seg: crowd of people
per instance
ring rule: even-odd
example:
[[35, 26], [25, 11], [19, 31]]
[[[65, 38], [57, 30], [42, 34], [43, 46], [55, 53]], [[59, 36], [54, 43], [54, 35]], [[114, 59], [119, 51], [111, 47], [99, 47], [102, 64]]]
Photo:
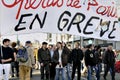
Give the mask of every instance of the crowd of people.
[[[33, 48], [32, 43], [31, 41], [26, 41], [25, 46], [21, 45], [18, 46], [18, 48], [16, 48], [17, 45], [14, 41], [10, 46], [11, 41], [8, 39], [4, 39], [3, 41], [3, 45], [0, 46], [1, 47], [0, 50], [0, 80], [4, 79], [5, 80], [9, 80], [10, 72], [11, 72], [12, 77], [17, 76], [15, 77], [19, 77], [19, 80], [30, 80], [32, 76], [32, 68], [35, 68], [35, 64], [38, 64], [39, 61], [40, 66], [41, 80], [59, 80], [59, 76], [61, 75], [62, 80], [74, 80], [75, 78], [75, 74], [77, 74], [77, 80], [81, 80], [81, 75], [83, 74], [87, 74], [87, 80], [93, 80], [93, 78], [96, 80], [101, 80], [101, 76], [100, 74], [102, 71], [102, 64], [104, 64], [104, 74], [102, 77], [105, 79], [103, 80], [107, 80], [107, 75], [109, 70], [111, 74], [111, 80], [115, 80], [116, 64], [116, 61], [120, 61], [120, 54], [116, 54], [115, 51], [113, 51], [112, 45], [110, 45], [105, 49], [104, 50], [100, 47], [102, 46], [90, 44], [83, 47], [80, 47], [80, 43], [78, 42], [77, 41], [74, 45], [74, 48], [72, 49], [69, 47], [63, 42], [57, 42], [56, 45], [48, 45], [48, 43], [47, 42], [43, 42], [41, 47], [37, 49], [38, 48]], [[19, 50], [24, 47], [26, 48], [28, 58], [27, 60], [23, 62], [17, 59], [18, 57]], [[118, 71], [120, 71], [120, 67], [119, 66]], [[72, 66], [72, 70], [71, 68]], [[94, 74], [95, 72], [95, 76]]]

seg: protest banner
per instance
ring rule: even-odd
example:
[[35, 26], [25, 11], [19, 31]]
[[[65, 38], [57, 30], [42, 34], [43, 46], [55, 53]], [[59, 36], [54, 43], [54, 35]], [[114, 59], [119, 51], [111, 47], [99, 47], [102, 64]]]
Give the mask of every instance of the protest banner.
[[115, 5], [115, 1], [113, 0], [108, 1], [104, 0], [1, 0], [0, 3], [0, 21], [1, 31], [1, 35], [12, 35], [17, 34], [36, 33], [46, 32], [49, 33], [64, 33], [68, 34], [77, 35], [85, 37], [89, 37], [94, 38], [106, 40], [120, 41], [120, 27], [118, 23], [118, 19], [117, 10]]

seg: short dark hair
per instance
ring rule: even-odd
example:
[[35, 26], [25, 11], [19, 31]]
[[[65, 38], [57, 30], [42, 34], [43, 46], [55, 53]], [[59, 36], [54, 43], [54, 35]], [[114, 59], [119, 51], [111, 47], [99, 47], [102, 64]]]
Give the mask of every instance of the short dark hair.
[[101, 46], [99, 44], [96, 48], [96, 50], [102, 49], [101, 48]]
[[47, 42], [43, 42], [42, 45], [47, 45], [48, 43]]
[[49, 46], [53, 47], [52, 43], [51, 45], [50, 43]]
[[26, 41], [26, 44], [31, 44], [31, 41]]
[[4, 39], [3, 41], [3, 45], [5, 42], [10, 42], [10, 39]]
[[94, 45], [90, 44], [86, 47], [89, 48], [90, 48]]
[[76, 43], [79, 47], [80, 45], [80, 43], [79, 42], [75, 42], [75, 45]]
[[17, 43], [16, 42], [12, 42], [11, 46], [14, 48], [15, 46], [16, 48]]
[[62, 42], [57, 42], [57, 43], [62, 45]]

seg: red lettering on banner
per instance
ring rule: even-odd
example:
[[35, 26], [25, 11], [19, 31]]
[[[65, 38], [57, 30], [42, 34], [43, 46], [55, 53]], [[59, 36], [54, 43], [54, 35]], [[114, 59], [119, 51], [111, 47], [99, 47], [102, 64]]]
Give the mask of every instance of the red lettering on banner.
[[[41, 5], [42, 8], [45, 8], [53, 6], [54, 8], [54, 6], [61, 7], [63, 4], [63, 0], [59, 1], [61, 0], [50, 0], [44, 1], [46, 0], [40, 0], [40, 1], [36, 6], [34, 5], [36, 1], [36, 0], [33, 1], [33, 2], [30, 0], [31, 1], [26, 0], [26, 3], [24, 7], [26, 9], [33, 8], [31, 9], [36, 9]], [[28, 6], [27, 7], [27, 5], [28, 5]]]
[[18, 19], [20, 13], [23, 3], [24, 0], [15, 0], [13, 4], [6, 4], [4, 0], [2, 0], [3, 5], [9, 8], [11, 8], [15, 6], [19, 3], [20, 3], [20, 5], [17, 12], [16, 19]]
[[113, 6], [114, 7], [110, 6], [99, 6], [96, 10], [97, 14], [106, 15], [108, 17], [117, 17], [117, 9]]
[[24, 7], [24, 9], [28, 9], [33, 8], [31, 9], [36, 9], [41, 6], [43, 8], [45, 8], [53, 6], [54, 8], [54, 6], [61, 7], [62, 6], [64, 2], [63, 1], [65, 0], [51, 0], [53, 1], [49, 0], [45, 1], [47, 0], [40, 0], [39, 3], [37, 3], [36, 7], [35, 4], [36, 0], [25, 0], [26, 1], [24, 5], [23, 2], [24, 0], [16, 0], [11, 4], [9, 4], [5, 3], [5, 0], [2, 0], [3, 5], [9, 8], [15, 7], [16, 5], [20, 4], [16, 15], [16, 19], [18, 19], [19, 16], [21, 11], [22, 7]]
[[80, 0], [67, 0], [67, 6], [70, 7], [68, 6], [72, 7], [79, 8], [81, 7], [80, 2]]
[[96, 0], [92, 0], [92, 2], [89, 0], [88, 5], [87, 11], [88, 10], [90, 9], [90, 6], [94, 6], [92, 7], [97, 6], [98, 6], [98, 2]]
[[45, 4], [45, 0], [43, 0], [42, 4], [42, 8], [45, 8], [53, 6], [54, 8], [54, 6], [61, 7], [63, 4], [63, 0], [59, 1], [61, 0], [51, 0], [53, 1], [50, 0], [46, 1], [46, 2]]
[[[12, 8], [16, 6], [18, 6], [17, 12], [16, 15], [16, 19], [18, 19], [21, 12], [22, 8], [26, 10], [29, 9], [34, 9], [41, 8], [45, 9], [43, 8], [54, 7], [58, 7], [58, 8], [63, 6], [65, 2], [63, 1], [66, 1], [66, 5], [67, 7], [80, 8], [82, 7], [80, 3], [82, 1], [80, 0], [14, 0], [13, 3], [7, 3], [6, 0], [2, 0], [3, 5], [8, 8]], [[87, 10], [89, 11], [91, 7], [96, 9], [96, 13], [99, 14], [103, 15], [107, 15], [107, 17], [117, 17], [117, 9], [113, 6], [102, 6], [98, 4], [97, 0], [88, 0], [88, 2], [87, 7], [88, 5]], [[113, 2], [112, 4], [114, 4]]]

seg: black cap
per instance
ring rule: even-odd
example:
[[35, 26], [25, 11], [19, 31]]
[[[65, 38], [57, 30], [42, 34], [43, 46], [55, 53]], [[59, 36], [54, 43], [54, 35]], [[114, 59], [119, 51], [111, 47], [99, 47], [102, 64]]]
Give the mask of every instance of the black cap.
[[48, 43], [47, 42], [43, 42], [42, 45], [47, 45]]
[[26, 44], [31, 44], [31, 41], [26, 41]]

